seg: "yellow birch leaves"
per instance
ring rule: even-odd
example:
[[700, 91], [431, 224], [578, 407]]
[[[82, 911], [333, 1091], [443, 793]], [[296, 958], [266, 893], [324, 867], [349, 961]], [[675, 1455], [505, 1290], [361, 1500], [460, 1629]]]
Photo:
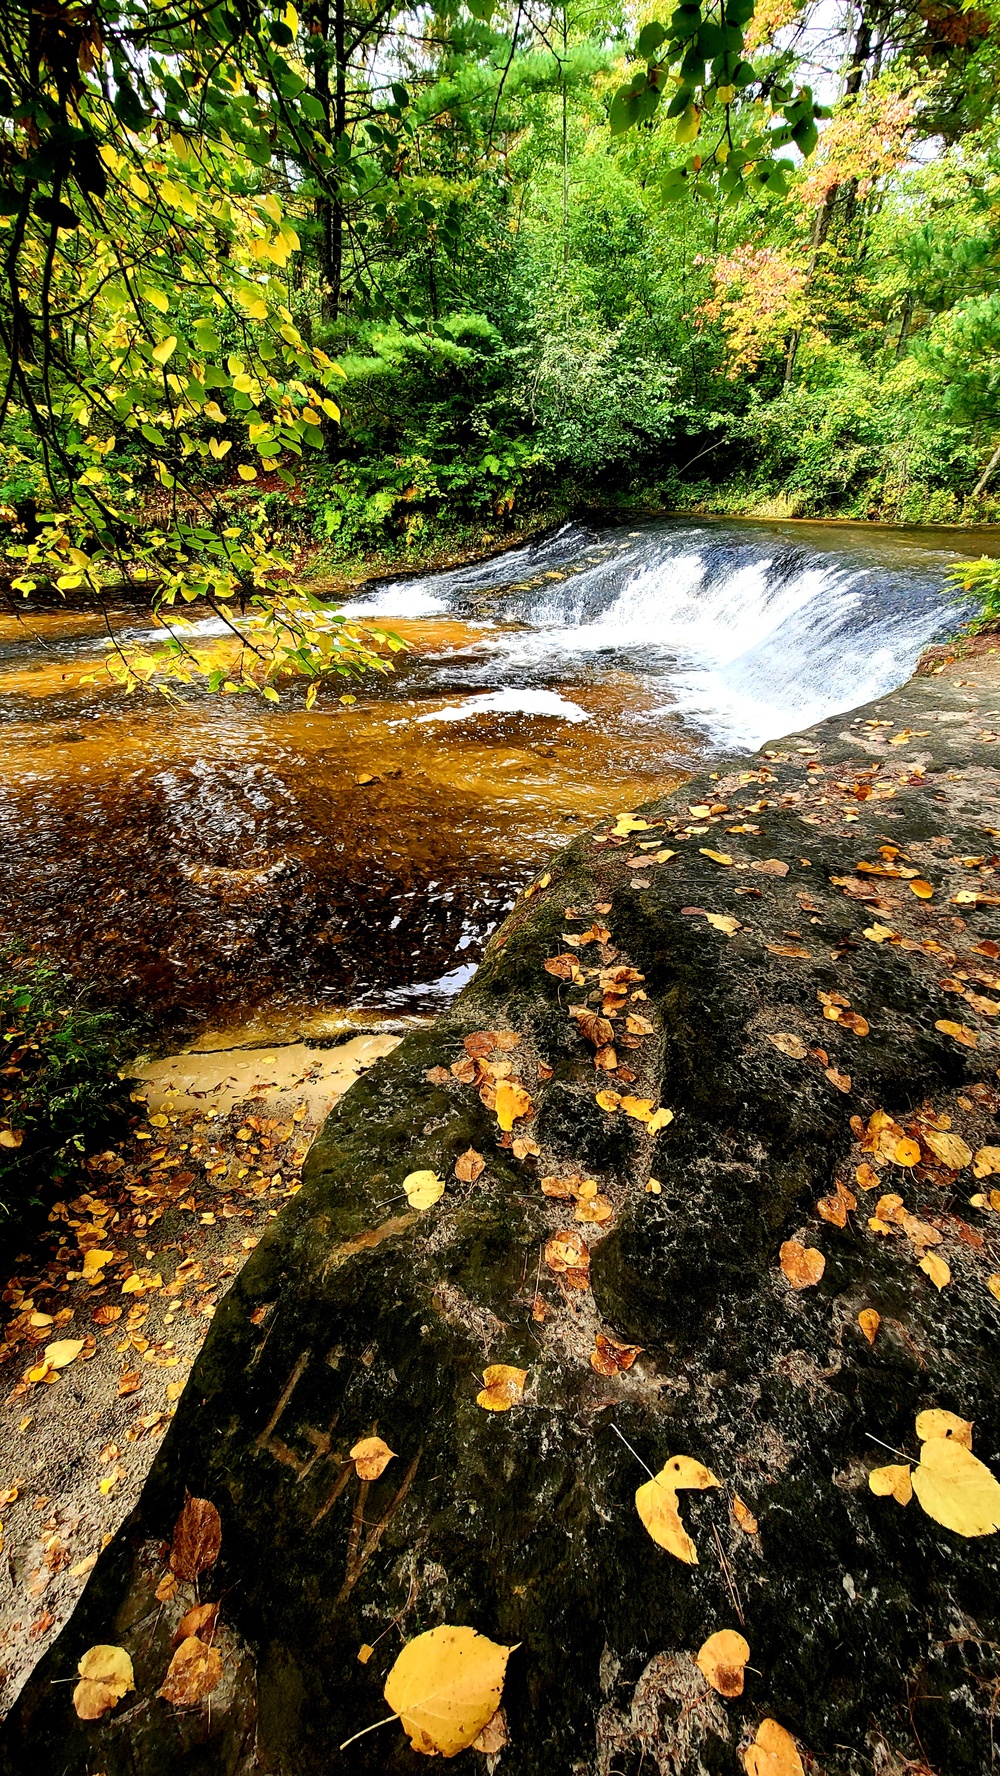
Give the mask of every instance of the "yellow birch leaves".
[[678, 1491], [688, 1489], [702, 1490], [719, 1486], [720, 1482], [705, 1465], [687, 1456], [675, 1456], [668, 1459], [657, 1475], [639, 1487], [635, 1495], [636, 1509], [651, 1538], [681, 1561], [693, 1565], [698, 1564], [697, 1548], [681, 1521], [678, 1505]]
[[499, 1645], [470, 1627], [442, 1625], [417, 1636], [403, 1647], [383, 1686], [385, 1698], [409, 1736], [412, 1749], [429, 1756], [451, 1757], [472, 1744], [499, 1708], [507, 1663], [514, 1647]]

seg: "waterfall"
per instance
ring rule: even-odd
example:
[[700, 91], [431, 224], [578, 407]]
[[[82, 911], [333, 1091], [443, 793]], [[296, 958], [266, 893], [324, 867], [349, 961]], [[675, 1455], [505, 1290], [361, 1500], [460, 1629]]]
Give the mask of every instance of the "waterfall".
[[501, 710], [580, 721], [582, 712], [565, 687], [609, 668], [619, 668], [653, 694], [633, 716], [637, 724], [681, 721], [701, 731], [714, 745], [746, 749], [882, 694], [908, 677], [925, 645], [954, 629], [957, 609], [940, 595], [945, 572], [957, 557], [946, 536], [870, 531], [860, 526], [782, 525], [721, 520], [704, 522], [664, 521], [598, 529], [569, 523], [548, 537], [471, 566], [385, 583], [345, 607], [348, 613], [387, 621], [453, 615], [476, 625], [476, 639], [442, 658], [434, 688], [463, 697], [418, 719], [463, 721]]

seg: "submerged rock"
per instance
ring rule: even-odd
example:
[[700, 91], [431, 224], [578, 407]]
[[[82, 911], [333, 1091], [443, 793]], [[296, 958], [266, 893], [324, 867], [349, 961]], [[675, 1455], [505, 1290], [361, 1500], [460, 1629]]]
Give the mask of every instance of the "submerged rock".
[[[971, 1424], [974, 1455], [1000, 1470], [1000, 1218], [990, 1203], [991, 1148], [999, 1163], [1000, 875], [995, 675], [971, 687], [918, 678], [877, 706], [688, 783], [677, 795], [568, 847], [497, 933], [473, 982], [434, 1028], [413, 1033], [338, 1103], [309, 1157], [305, 1186], [252, 1257], [220, 1309], [137, 1509], [99, 1561], [74, 1616], [31, 1680], [4, 1732], [0, 1770], [117, 1776], [325, 1776], [329, 1770], [416, 1772], [425, 1767], [396, 1722], [337, 1748], [387, 1711], [381, 1688], [403, 1642], [440, 1623], [467, 1624], [507, 1646], [506, 1747], [460, 1752], [453, 1768], [536, 1776], [708, 1776], [733, 1770], [767, 1716], [795, 1736], [806, 1770], [978, 1776], [988, 1763], [1000, 1630], [1000, 1535], [958, 1535], [920, 1505], [872, 1492], [870, 1470], [919, 1463], [918, 1413], [940, 1407]], [[190, 1708], [158, 1696], [194, 1591], [218, 1604], [222, 1682]], [[654, 1543], [635, 1509], [636, 1489], [676, 1454], [704, 1463], [720, 1485], [678, 1494], [697, 1565]], [[171, 1592], [166, 1555], [186, 1491], [217, 1506], [223, 1535], [218, 1562]], [[91, 1645], [126, 1647], [136, 1688], [97, 1721], [76, 1718], [69, 1679]], [[725, 1698], [704, 1679], [695, 1655], [719, 1628], [738, 1628], [751, 1646], [743, 1693]], [[507, 1411], [477, 1404], [486, 1367], [528, 1371], [523, 1396]], [[376, 1479], [361, 1482], [348, 1452], [373, 1435], [395, 1452]], [[403, 1183], [424, 1170], [447, 1182], [433, 1207], [412, 1207]]]

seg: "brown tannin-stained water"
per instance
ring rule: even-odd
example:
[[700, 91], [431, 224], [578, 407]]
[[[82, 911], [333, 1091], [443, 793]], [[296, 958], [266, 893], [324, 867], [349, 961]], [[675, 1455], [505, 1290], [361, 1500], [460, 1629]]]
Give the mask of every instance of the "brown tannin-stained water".
[[[162, 1030], [224, 1033], [257, 1018], [266, 1041], [433, 1011], [469, 977], [488, 935], [550, 851], [572, 834], [673, 786], [716, 746], [739, 750], [880, 693], [907, 676], [922, 646], [955, 623], [939, 591], [947, 565], [985, 545], [970, 532], [866, 532], [865, 527], [700, 521], [590, 530], [580, 524], [471, 568], [381, 585], [347, 607], [399, 633], [411, 647], [390, 676], [353, 683], [356, 704], [340, 705], [343, 680], [322, 690], [313, 711], [304, 710], [304, 684], [283, 689], [281, 706], [189, 690], [180, 704], [80, 682], [106, 648], [102, 620], [76, 610], [0, 616], [3, 767], [0, 788], [0, 913], [4, 929], [68, 962], [109, 1001], [146, 1012]], [[126, 634], [147, 626], [134, 612], [117, 611], [111, 622]]]

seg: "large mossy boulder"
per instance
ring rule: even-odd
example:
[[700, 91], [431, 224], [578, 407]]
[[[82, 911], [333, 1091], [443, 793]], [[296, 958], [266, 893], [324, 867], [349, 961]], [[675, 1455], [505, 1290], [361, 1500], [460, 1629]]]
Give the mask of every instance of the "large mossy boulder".
[[[522, 1776], [702, 1776], [735, 1771], [765, 1716], [795, 1736], [807, 1772], [981, 1776], [989, 1765], [1000, 1637], [1000, 1534], [959, 1534], [921, 1506], [872, 1491], [872, 1468], [918, 1464], [917, 1414], [938, 1407], [971, 1424], [975, 1456], [1000, 1471], [1000, 1225], [982, 1152], [997, 1146], [998, 797], [990, 683], [958, 690], [933, 678], [683, 787], [675, 797], [571, 845], [498, 932], [476, 977], [445, 1017], [409, 1038], [346, 1094], [314, 1145], [301, 1189], [225, 1298], [137, 1509], [100, 1560], [72, 1619], [26, 1689], [2, 1739], [5, 1776], [326, 1776], [334, 1770], [417, 1774], [427, 1766], [395, 1722], [337, 1749], [387, 1712], [381, 1688], [403, 1642], [440, 1623], [467, 1624], [516, 1649], [503, 1690], [508, 1742], [500, 1752], [462, 1751], [452, 1767]], [[222, 1521], [221, 1555], [196, 1584], [218, 1602], [222, 1682], [190, 1708], [159, 1698], [175, 1630], [197, 1587], [167, 1578], [166, 1552], [186, 1493], [212, 1501]], [[635, 1490], [678, 1453], [705, 1464], [720, 1485], [679, 1494], [697, 1565], [655, 1544], [636, 1511]], [[99, 1721], [78, 1721], [68, 1680], [96, 1642], [128, 1649], [137, 1688]], [[740, 1629], [751, 1649], [743, 1694], [726, 1699], [700, 1673], [697, 1650], [719, 1628]], [[494, 1413], [476, 1402], [491, 1364], [528, 1371], [521, 1403]], [[362, 1483], [348, 1451], [374, 1433], [396, 1453], [380, 1477]], [[428, 1210], [411, 1207], [403, 1180], [423, 1169], [447, 1182]], [[532, 1109], [502, 1130], [512, 1080]], [[470, 1147], [486, 1162], [469, 1182], [454, 1171]]]

